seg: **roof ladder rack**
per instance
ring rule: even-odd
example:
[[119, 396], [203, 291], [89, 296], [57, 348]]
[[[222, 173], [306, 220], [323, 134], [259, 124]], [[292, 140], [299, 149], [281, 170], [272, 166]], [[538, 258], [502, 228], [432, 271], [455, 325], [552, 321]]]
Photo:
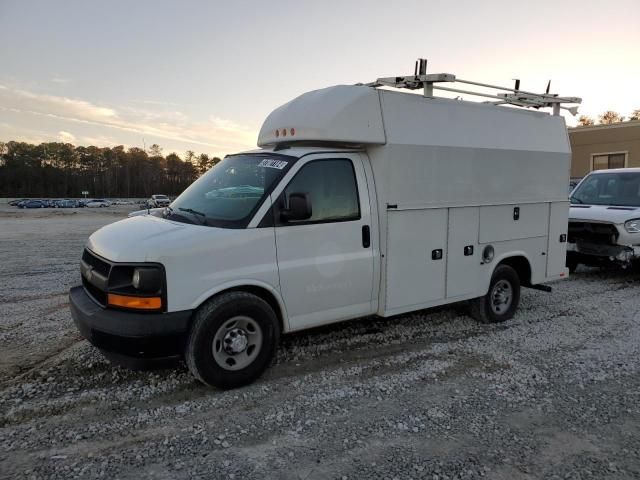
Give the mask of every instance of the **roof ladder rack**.
[[[545, 93], [536, 93], [520, 90], [520, 81], [516, 80], [513, 88], [499, 86], [457, 78], [452, 74], [445, 73], [431, 74], [426, 73], [427, 59], [418, 59], [415, 64], [414, 75], [410, 76], [384, 77], [368, 84], [358, 84], [374, 88], [383, 87], [388, 87], [413, 90], [424, 89], [424, 97], [434, 97], [434, 90], [465, 94], [494, 99], [494, 101], [485, 101], [494, 105], [510, 105], [527, 108], [552, 108], [553, 115], [559, 115], [561, 109], [567, 110], [575, 116], [578, 110], [578, 106], [583, 100], [578, 97], [561, 97], [556, 94], [549, 94], [550, 81]], [[471, 90], [441, 86], [440, 83], [459, 83], [489, 89], [501, 91], [494, 94]], [[565, 106], [562, 104], [577, 105], [572, 107]]]

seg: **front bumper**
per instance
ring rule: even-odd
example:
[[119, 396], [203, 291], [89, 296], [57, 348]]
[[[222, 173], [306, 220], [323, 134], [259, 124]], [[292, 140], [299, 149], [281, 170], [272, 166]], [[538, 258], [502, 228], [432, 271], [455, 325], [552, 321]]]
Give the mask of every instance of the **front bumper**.
[[71, 313], [74, 321], [82, 336], [95, 346], [103, 351], [131, 359], [132, 366], [136, 366], [134, 360], [158, 359], [178, 356], [183, 353], [191, 321], [192, 310], [166, 313], [136, 313], [104, 308], [96, 303], [86, 292], [82, 286], [71, 288], [69, 295]]
[[610, 245], [583, 242], [567, 243], [567, 255], [572, 255], [580, 258], [583, 262], [589, 264], [591, 260], [595, 264], [608, 263], [616, 263], [626, 265], [635, 261], [640, 260], [640, 246]]

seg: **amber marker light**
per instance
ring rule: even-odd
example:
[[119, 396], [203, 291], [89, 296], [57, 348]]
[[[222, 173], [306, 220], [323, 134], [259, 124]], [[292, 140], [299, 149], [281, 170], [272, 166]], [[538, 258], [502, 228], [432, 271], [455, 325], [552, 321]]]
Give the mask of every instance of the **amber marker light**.
[[114, 306], [124, 308], [144, 310], [159, 310], [162, 306], [162, 302], [161, 297], [138, 297], [113, 294], [108, 294], [108, 298], [107, 302], [110, 306]]

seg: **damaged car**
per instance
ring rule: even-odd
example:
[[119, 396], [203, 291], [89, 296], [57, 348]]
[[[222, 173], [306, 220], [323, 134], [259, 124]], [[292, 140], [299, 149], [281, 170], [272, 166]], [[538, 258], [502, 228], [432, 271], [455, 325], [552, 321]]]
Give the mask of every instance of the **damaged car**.
[[606, 170], [594, 171], [584, 178], [571, 194], [571, 205], [569, 217], [567, 255], [567, 266], [572, 273], [581, 264], [589, 266], [619, 265], [625, 268], [636, 266], [640, 263], [640, 168], [622, 168]]

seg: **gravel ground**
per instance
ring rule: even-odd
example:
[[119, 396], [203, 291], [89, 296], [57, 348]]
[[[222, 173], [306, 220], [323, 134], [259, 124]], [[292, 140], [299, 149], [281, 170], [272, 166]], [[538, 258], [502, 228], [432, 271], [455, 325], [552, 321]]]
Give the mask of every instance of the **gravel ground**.
[[518, 478], [623, 479], [640, 478], [640, 275], [620, 271], [580, 270], [568, 280], [556, 283], [551, 294], [524, 289], [520, 309], [514, 320], [498, 325], [481, 325], [468, 318], [462, 305], [381, 320], [365, 319], [286, 337], [273, 367], [254, 385], [226, 392], [206, 388], [193, 380], [182, 363], [171, 369], [136, 373], [113, 367], [76, 333], [69, 313], [66, 291], [79, 282], [78, 261], [85, 239], [94, 230], [125, 215], [127, 207], [88, 211], [22, 211], [0, 206], [0, 478], [121, 478], [334, 479], [371, 478], [407, 479]]

